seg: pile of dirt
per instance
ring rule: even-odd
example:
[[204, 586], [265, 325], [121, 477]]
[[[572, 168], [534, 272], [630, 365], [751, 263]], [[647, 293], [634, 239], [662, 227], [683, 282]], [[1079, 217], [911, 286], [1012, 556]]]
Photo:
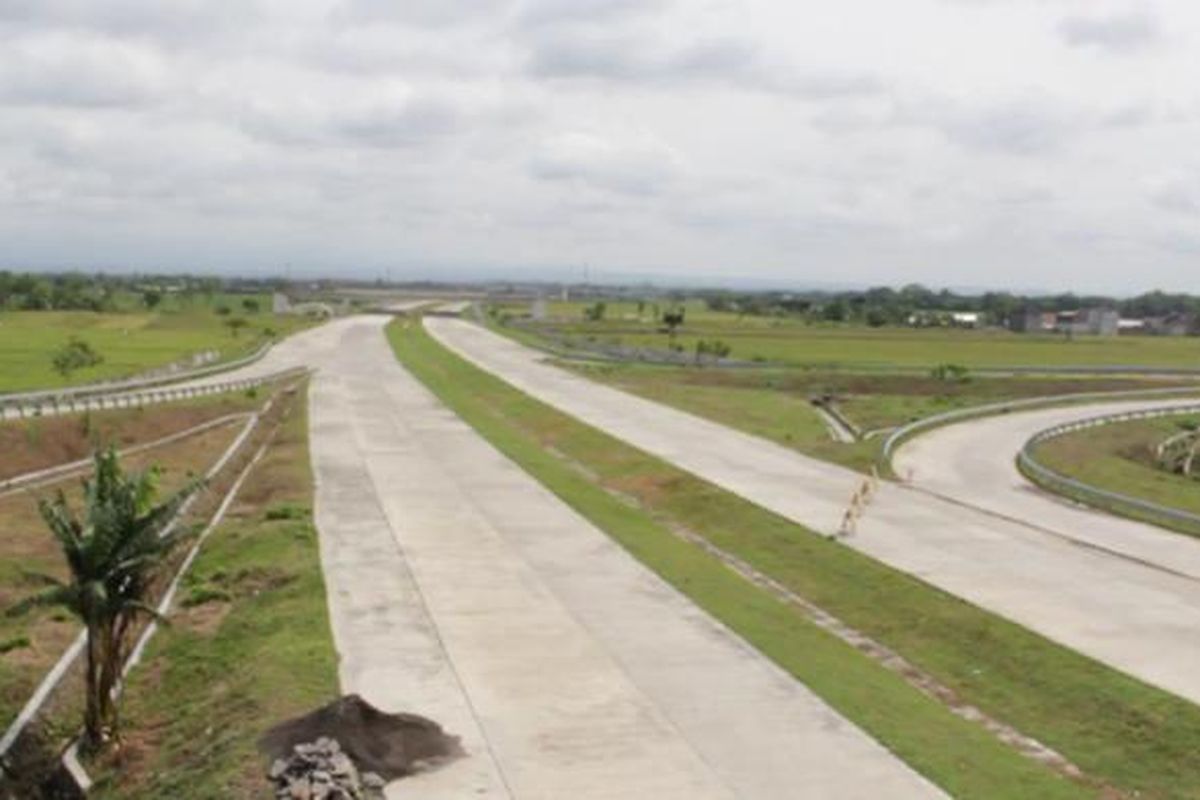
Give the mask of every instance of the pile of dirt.
[[282, 723], [268, 731], [259, 741], [259, 747], [272, 761], [292, 759], [298, 745], [308, 745], [322, 739], [333, 740], [361, 773], [375, 773], [387, 782], [462, 755], [459, 739], [444, 732], [440, 725], [420, 716], [408, 714], [390, 714], [375, 708], [357, 695], [347, 695], [304, 716]]

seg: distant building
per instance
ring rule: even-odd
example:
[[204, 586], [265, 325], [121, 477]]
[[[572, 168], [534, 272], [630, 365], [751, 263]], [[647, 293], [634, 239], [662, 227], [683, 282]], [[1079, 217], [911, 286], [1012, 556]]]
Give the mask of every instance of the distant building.
[[1145, 332], [1151, 335], [1166, 336], [1186, 336], [1195, 334], [1199, 330], [1196, 315], [1183, 313], [1175, 313], [1160, 317], [1150, 318], [1145, 321], [1146, 325]]
[[1105, 308], [1093, 308], [1082, 310], [1069, 310], [1054, 312], [1046, 312], [1030, 310], [1017, 315], [1010, 321], [1010, 328], [1016, 332], [1027, 333], [1037, 333], [1054, 332], [1070, 335], [1115, 336], [1120, 332], [1121, 320], [1119, 313], [1115, 309]]
[[1044, 333], [1054, 330], [1057, 320], [1057, 315], [1052, 312], [1048, 313], [1033, 309], [1029, 309], [1012, 316], [1009, 321], [1009, 328], [1015, 332], [1022, 333]]
[[1081, 332], [1086, 335], [1111, 336], [1117, 336], [1119, 332], [1120, 315], [1117, 310], [1109, 308], [1088, 309], [1083, 315], [1082, 325], [1077, 328], [1076, 333]]
[[1143, 319], [1121, 318], [1118, 325], [1119, 331], [1122, 335], [1134, 335], [1147, 333], [1148, 321]]
[[1064, 311], [1058, 312], [1055, 330], [1069, 335], [1094, 336], [1117, 336], [1120, 329], [1120, 315], [1115, 309], [1105, 308], [1092, 308], [1079, 311]]
[[946, 311], [937, 310], [919, 310], [909, 315], [908, 324], [913, 327], [942, 327], [977, 328], [981, 326], [983, 321], [983, 315], [978, 312]]

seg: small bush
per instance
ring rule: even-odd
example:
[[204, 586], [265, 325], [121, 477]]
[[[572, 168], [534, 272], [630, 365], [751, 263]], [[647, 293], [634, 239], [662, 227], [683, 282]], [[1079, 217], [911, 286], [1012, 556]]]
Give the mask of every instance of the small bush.
[[185, 608], [190, 608], [206, 604], [212, 602], [227, 602], [232, 599], [230, 594], [222, 589], [209, 586], [199, 586], [191, 589], [187, 596], [182, 600], [181, 605]]
[[0, 654], [6, 654], [14, 650], [27, 648], [31, 646], [31, 639], [26, 635], [16, 635], [0, 642]]
[[930, 373], [930, 377], [936, 380], [949, 383], [967, 383], [970, 379], [969, 370], [966, 366], [952, 363], [946, 363], [935, 366]]
[[103, 357], [85, 341], [73, 336], [52, 356], [52, 365], [55, 371], [65, 378], [69, 377], [76, 370], [95, 366], [103, 362]]
[[271, 521], [290, 520], [305, 519], [308, 515], [307, 509], [290, 504], [282, 504], [271, 507], [266, 511], [264, 516], [266, 520]]

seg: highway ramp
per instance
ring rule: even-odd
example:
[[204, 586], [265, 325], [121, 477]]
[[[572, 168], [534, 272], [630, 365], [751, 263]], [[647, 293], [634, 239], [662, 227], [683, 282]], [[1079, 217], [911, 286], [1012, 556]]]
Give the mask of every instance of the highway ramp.
[[1042, 528], [1081, 544], [1102, 549], [1200, 580], [1200, 541], [1190, 537], [1094, 510], [1041, 490], [1026, 479], [1017, 468], [1017, 454], [1035, 434], [1062, 424], [1130, 411], [1195, 406], [1196, 398], [1163, 401], [1128, 401], [1086, 404], [992, 416], [946, 426], [910, 440], [893, 457], [896, 470], [918, 488]]

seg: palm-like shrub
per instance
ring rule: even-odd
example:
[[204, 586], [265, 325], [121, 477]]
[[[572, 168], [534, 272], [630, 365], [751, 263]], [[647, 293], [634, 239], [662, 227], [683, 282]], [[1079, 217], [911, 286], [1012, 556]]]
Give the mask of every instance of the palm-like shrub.
[[62, 606], [81, 620], [86, 630], [86, 679], [85, 744], [94, 749], [116, 734], [118, 722], [114, 696], [136, 622], [142, 615], [155, 615], [149, 596], [154, 578], [166, 554], [187, 532], [184, 527], [171, 525], [187, 498], [200, 488], [202, 481], [194, 480], [162, 502], [156, 502], [158, 469], [125, 474], [114, 449], [96, 452], [92, 477], [84, 481], [84, 496], [80, 515], [71, 507], [61, 489], [52, 499], [39, 501], [41, 516], [61, 546], [70, 574], [65, 582], [48, 575], [33, 576], [46, 585], [45, 590], [19, 603], [9, 613], [21, 613], [37, 606]]

